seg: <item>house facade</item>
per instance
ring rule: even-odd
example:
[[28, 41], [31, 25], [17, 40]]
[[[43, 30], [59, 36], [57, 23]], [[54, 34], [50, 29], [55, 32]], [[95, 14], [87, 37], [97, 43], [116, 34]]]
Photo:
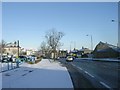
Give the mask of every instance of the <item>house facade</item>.
[[68, 52], [67, 50], [59, 50], [58, 56], [61, 57], [66, 57]]
[[37, 52], [35, 50], [31, 49], [27, 49], [26, 51], [26, 55], [33, 55]]
[[19, 47], [15, 46], [8, 46], [4, 48], [4, 54], [9, 55], [19, 56], [18, 55], [18, 50], [19, 48], [19, 54], [21, 51], [21, 47], [17, 48]]

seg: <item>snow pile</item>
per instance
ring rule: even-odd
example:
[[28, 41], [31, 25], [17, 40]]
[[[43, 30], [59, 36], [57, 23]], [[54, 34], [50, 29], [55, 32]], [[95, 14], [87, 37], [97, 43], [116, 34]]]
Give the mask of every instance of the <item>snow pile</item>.
[[50, 63], [51, 62], [47, 59], [43, 59], [42, 61], [37, 64], [28, 64], [26, 63], [22, 64], [20, 68], [9, 71], [2, 73], [2, 87], [5, 88], [73, 88], [73, 85], [69, 74], [66, 68], [67, 67], [63, 67], [59, 64], [61, 63], [54, 62]]

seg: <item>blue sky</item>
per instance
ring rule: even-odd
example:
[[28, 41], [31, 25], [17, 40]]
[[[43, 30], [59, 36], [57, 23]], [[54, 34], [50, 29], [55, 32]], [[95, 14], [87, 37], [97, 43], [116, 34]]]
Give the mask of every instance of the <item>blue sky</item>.
[[[95, 3], [91, 2], [83, 3], [85, 2], [73, 3], [68, 2], [60, 3], [52, 3], [54, 2], [48, 3], [50, 2], [44, 3], [41, 2], [37, 3], [28, 3], [30, 2], [24, 3], [14, 3], [4, 2], [2, 5], [2, 36], [5, 41], [10, 42], [17, 40], [20, 40], [20, 45], [25, 48], [33, 48], [37, 49], [40, 45], [41, 42], [45, 40], [44, 36], [45, 36], [46, 31], [50, 30], [48, 29], [56, 28], [57, 31], [61, 31], [65, 33], [65, 35], [62, 39], [61, 41], [63, 44], [62, 49], [70, 49], [70, 43], [72, 48], [74, 47], [74, 43], [76, 43], [76, 48], [80, 49], [82, 46], [86, 47], [91, 48], [90, 36], [86, 36], [87, 34], [92, 35], [93, 39], [93, 46], [96, 47], [94, 46], [100, 42], [100, 41], [107, 42], [114, 45], [117, 45], [118, 39], [118, 28], [117, 24], [118, 16], [118, 12], [117, 7], [118, 9], [117, 3], [113, 2], [109, 3], [102, 2], [104, 3]], [[112, 18], [116, 20], [116, 22], [111, 22]]]

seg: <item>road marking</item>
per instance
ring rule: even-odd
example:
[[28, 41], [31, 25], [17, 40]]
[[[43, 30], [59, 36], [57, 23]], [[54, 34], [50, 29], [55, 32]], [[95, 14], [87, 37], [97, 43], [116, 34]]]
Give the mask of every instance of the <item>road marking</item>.
[[100, 81], [100, 83], [106, 87], [107, 88], [112, 88], [110, 87], [106, 84], [105, 83]]
[[85, 72], [85, 73], [94, 78], [95, 77], [86, 71]]
[[82, 68], [78, 67], [77, 66], [78, 69], [83, 70]]
[[73, 64], [71, 64], [74, 66], [77, 66]]
[[75, 66], [74, 63], [73, 66]]
[[107, 67], [105, 65], [102, 67]]

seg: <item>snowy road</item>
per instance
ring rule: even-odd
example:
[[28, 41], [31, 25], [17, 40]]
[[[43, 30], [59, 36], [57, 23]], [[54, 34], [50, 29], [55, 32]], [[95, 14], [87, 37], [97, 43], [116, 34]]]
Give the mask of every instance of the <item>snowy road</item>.
[[9, 71], [2, 73], [2, 87], [5, 88], [73, 88], [73, 86], [72, 81], [68, 72], [66, 68], [67, 67], [62, 67], [59, 62], [54, 62], [50, 63], [48, 59], [43, 59], [42, 61], [37, 64], [31, 65], [26, 63], [21, 65], [21, 68], [18, 68], [14, 70]]

